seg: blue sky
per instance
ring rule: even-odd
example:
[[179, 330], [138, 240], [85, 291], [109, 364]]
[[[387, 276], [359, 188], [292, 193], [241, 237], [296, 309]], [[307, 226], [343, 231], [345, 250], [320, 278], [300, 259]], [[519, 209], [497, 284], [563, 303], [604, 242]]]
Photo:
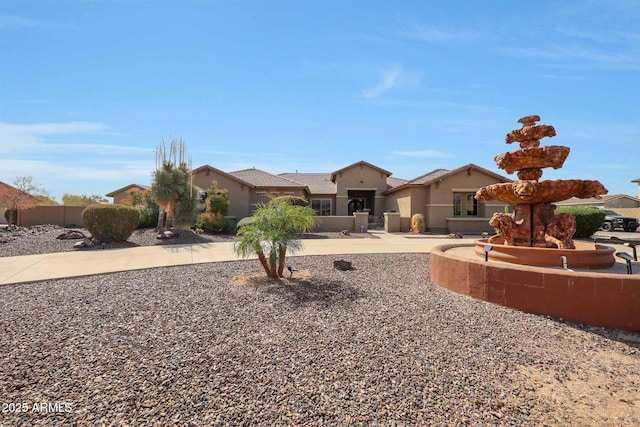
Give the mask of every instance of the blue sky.
[[494, 166], [495, 155], [518, 148], [504, 144], [504, 138], [522, 116], [537, 114], [558, 133], [543, 145], [568, 145], [572, 150], [561, 170], [546, 169], [542, 179], [598, 179], [614, 194], [637, 195], [637, 184], [629, 182], [640, 176], [640, 1], [611, 1], [342, 1], [320, 0], [270, 1], [57, 1], [0, 0], [0, 180], [10, 182], [17, 176], [31, 175], [59, 201], [63, 193], [102, 194], [131, 183], [149, 184], [155, 164], [154, 149], [164, 140], [183, 137], [194, 168], [206, 163], [227, 172], [254, 167], [276, 174], [284, 172], [331, 172], [362, 159], [389, 171], [397, 178], [410, 179], [437, 168], [453, 169], [471, 162], [516, 180]]

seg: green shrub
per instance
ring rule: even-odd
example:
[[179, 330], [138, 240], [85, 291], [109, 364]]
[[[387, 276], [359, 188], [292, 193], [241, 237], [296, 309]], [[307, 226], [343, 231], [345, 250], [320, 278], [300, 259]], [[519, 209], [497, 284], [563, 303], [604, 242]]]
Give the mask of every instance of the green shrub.
[[309, 202], [305, 198], [297, 196], [287, 195], [279, 196], [274, 198], [269, 201], [269, 203], [273, 203], [286, 202], [291, 205], [294, 206], [309, 207]]
[[226, 218], [220, 215], [216, 215], [208, 213], [204, 213], [199, 215], [194, 228], [203, 230], [205, 233], [212, 234], [224, 234], [229, 233], [232, 229], [232, 225], [230, 221]]
[[588, 238], [601, 228], [605, 218], [605, 213], [600, 209], [592, 207], [562, 207], [555, 210], [555, 214], [564, 213], [569, 213], [575, 216], [576, 220], [576, 233], [574, 234], [574, 238]]
[[159, 211], [158, 205], [149, 190], [142, 191], [134, 190], [129, 193], [131, 198], [124, 204], [132, 206], [139, 210], [140, 216], [138, 228], [154, 228], [157, 226]]
[[113, 205], [97, 204], [89, 206], [83, 210], [82, 217], [85, 226], [94, 238], [105, 243], [118, 242], [122, 242], [126, 241], [137, 227], [139, 222], [139, 210], [133, 207], [122, 205]]

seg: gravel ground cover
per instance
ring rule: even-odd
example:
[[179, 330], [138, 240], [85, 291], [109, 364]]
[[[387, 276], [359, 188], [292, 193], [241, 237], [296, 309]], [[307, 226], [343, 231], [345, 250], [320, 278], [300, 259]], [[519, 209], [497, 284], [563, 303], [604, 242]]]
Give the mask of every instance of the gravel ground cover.
[[[254, 260], [156, 269], [2, 287], [0, 325], [0, 425], [522, 425], [640, 425], [640, 334], [593, 328], [527, 314], [464, 297], [440, 288], [430, 282], [428, 254], [349, 256], [356, 269], [344, 272], [331, 269], [333, 257], [291, 257], [295, 276], [274, 282], [266, 279]], [[54, 225], [0, 230], [0, 257], [74, 250], [73, 241], [55, 239], [68, 229]], [[153, 230], [137, 230], [127, 242], [113, 247], [228, 241], [232, 236], [201, 236], [186, 232], [170, 242], [158, 240]], [[339, 238], [337, 233], [317, 233], [303, 238]], [[363, 238], [372, 236], [355, 234], [344, 238]]]
[[298, 272], [280, 281], [268, 281], [254, 260], [155, 269], [3, 286], [0, 313], [0, 425], [329, 425], [389, 425], [626, 426], [640, 425], [640, 335], [577, 325], [496, 306], [439, 288], [431, 282], [427, 254], [348, 255], [355, 268], [347, 272], [332, 269], [333, 257], [291, 257], [290, 262]]
[[[15, 227], [14, 229], [0, 228], [0, 257], [43, 254], [49, 253], [91, 250], [102, 249], [98, 246], [92, 248], [74, 249], [73, 244], [81, 240], [61, 240], [56, 238], [69, 230], [79, 230], [87, 236], [91, 235], [85, 228], [67, 228], [55, 225], [40, 225], [27, 227]], [[234, 235], [199, 235], [190, 230], [183, 230], [177, 231], [178, 237], [167, 240], [156, 239], [158, 234], [154, 229], [141, 229], [133, 232], [129, 239], [122, 243], [112, 243], [106, 244], [105, 249], [140, 246], [187, 244], [224, 242], [233, 241]], [[309, 233], [301, 236], [305, 239], [332, 238], [342, 238], [346, 239], [359, 238], [376, 238], [369, 234], [354, 233], [350, 235], [344, 236], [337, 233]]]
[[[38, 225], [38, 226], [7, 228], [0, 228], [0, 256], [13, 256], [43, 254], [48, 253], [78, 251], [72, 246], [81, 239], [61, 240], [56, 237], [70, 230], [79, 230], [87, 236], [92, 236], [85, 228], [67, 228], [55, 225]], [[157, 239], [157, 233], [152, 229], [141, 229], [135, 231], [127, 241], [122, 243], [110, 243], [105, 246], [109, 249], [123, 247], [143, 246], [173, 244], [182, 244], [208, 242], [228, 241], [233, 240], [233, 236], [225, 235], [218, 236], [212, 235], [198, 235], [190, 231], [183, 231], [177, 239], [163, 240]], [[82, 250], [92, 250], [84, 247]], [[92, 249], [100, 249], [99, 246]]]

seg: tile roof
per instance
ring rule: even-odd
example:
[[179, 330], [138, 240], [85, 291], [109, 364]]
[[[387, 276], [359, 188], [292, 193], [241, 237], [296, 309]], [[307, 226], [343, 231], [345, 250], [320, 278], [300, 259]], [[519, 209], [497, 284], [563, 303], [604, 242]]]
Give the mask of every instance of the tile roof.
[[577, 205], [600, 204], [605, 204], [621, 198], [626, 198], [640, 203], [640, 199], [628, 195], [622, 194], [614, 194], [610, 195], [604, 195], [599, 198], [590, 198], [580, 199], [576, 197], [573, 197], [564, 201], [554, 202], [555, 205], [562, 206]]
[[126, 190], [137, 188], [144, 190], [148, 190], [150, 187], [138, 184], [133, 183], [118, 189], [106, 194], [107, 197], [113, 197], [117, 194]]
[[409, 181], [403, 179], [392, 177], [387, 177], [387, 185], [388, 189], [391, 189], [405, 184]]
[[378, 167], [370, 163], [361, 160], [361, 161], [354, 163], [343, 168], [339, 170], [335, 171], [331, 173], [330, 178], [333, 182], [336, 178], [336, 176], [342, 172], [360, 165], [361, 166], [366, 166], [379, 171], [384, 174], [388, 176], [392, 175], [392, 173], [388, 171]]
[[445, 169], [437, 169], [417, 177], [411, 180], [407, 181], [407, 184], [427, 184], [432, 182], [447, 174], [452, 171]]
[[223, 171], [219, 169], [213, 167], [207, 164], [205, 164], [193, 170], [192, 172], [194, 175], [198, 175], [204, 173], [208, 176], [209, 172], [213, 172], [213, 173], [224, 176], [241, 183], [241, 184], [246, 185], [250, 187], [254, 186], [253, 184], [242, 179], [229, 173]]
[[[21, 203], [37, 203], [37, 199], [36, 197], [4, 182], [0, 181], [0, 192], [8, 195], [8, 199]], [[8, 207], [1, 204], [0, 207]], [[0, 200], [1, 203], [7, 200]]]
[[511, 179], [497, 174], [491, 171], [471, 163], [453, 170], [441, 169], [436, 169], [432, 171], [408, 181], [404, 184], [399, 185], [389, 189], [384, 194], [392, 193], [396, 189], [406, 186], [421, 185], [428, 186], [438, 181], [447, 176], [452, 176], [457, 174], [466, 170], [468, 171], [472, 169], [493, 177], [501, 182], [513, 182]]
[[279, 174], [280, 177], [301, 183], [307, 186], [312, 194], [336, 194], [336, 184], [330, 180], [331, 175], [327, 173], [297, 173], [285, 173]]
[[278, 187], [301, 188], [305, 188], [305, 185], [285, 177], [279, 176], [257, 169], [252, 168], [228, 173], [230, 175], [249, 183], [257, 187]]

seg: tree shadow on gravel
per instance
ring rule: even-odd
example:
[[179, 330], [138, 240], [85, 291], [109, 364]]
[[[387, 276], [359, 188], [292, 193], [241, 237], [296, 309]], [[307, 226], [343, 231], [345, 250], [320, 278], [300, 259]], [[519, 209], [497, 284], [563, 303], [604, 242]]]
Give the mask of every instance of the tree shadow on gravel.
[[326, 282], [317, 282], [293, 279], [296, 285], [288, 285], [284, 284], [266, 289], [267, 293], [281, 297], [283, 301], [291, 304], [296, 308], [312, 304], [327, 308], [335, 305], [350, 304], [355, 302], [364, 296], [360, 291], [347, 284], [338, 281]]
[[236, 279], [236, 284], [240, 284], [251, 287], [256, 290], [278, 298], [283, 303], [291, 304], [296, 308], [306, 306], [312, 304], [327, 308], [335, 305], [348, 304], [352, 304], [364, 296], [362, 292], [348, 284], [340, 281], [317, 281], [307, 278], [283, 277], [279, 279], [269, 278], [263, 275], [252, 275], [250, 276], [244, 276]]

